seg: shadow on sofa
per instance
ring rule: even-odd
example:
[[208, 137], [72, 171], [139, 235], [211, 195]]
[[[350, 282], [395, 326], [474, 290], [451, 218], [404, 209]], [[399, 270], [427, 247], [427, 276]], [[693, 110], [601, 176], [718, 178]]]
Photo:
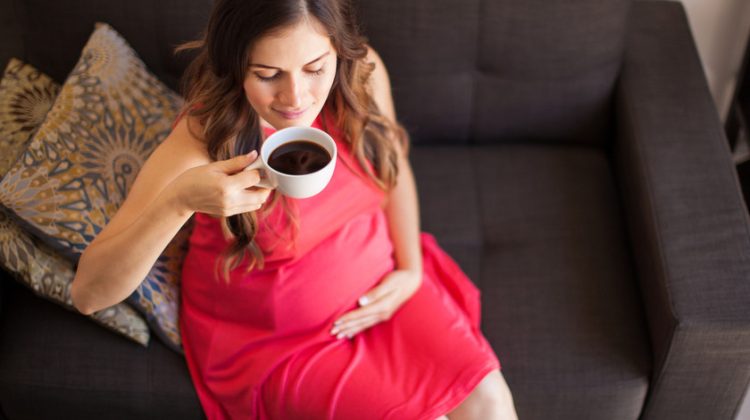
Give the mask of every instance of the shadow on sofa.
[[[415, 141], [411, 158], [419, 190], [423, 225], [457, 261], [482, 291], [482, 328], [499, 357], [521, 419], [733, 419], [750, 378], [750, 226], [720, 122], [711, 98], [681, 3], [625, 0], [529, 3], [520, 0], [411, 2], [391, 1], [359, 2], [366, 33], [389, 67], [397, 112]], [[34, 295], [4, 274], [0, 284], [0, 407], [9, 420], [62, 416], [74, 418], [203, 418], [184, 359], [154, 338], [146, 349]], [[58, 4], [35, 1], [0, 0], [5, 36], [0, 39], [0, 62], [17, 55], [62, 82], [95, 21], [108, 21], [126, 37], [156, 75], [174, 88], [185, 63], [171, 56], [171, 46], [195, 36], [208, 16], [209, 1], [151, 3], [141, 0], [101, 4], [86, 0]]]

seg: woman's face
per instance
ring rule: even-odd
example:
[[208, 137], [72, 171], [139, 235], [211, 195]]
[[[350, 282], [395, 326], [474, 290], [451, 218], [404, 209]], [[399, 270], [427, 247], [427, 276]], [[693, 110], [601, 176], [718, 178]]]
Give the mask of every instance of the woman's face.
[[248, 101], [261, 118], [261, 124], [279, 129], [291, 126], [310, 126], [321, 110], [328, 96], [335, 77], [337, 58], [334, 47], [320, 24], [313, 19], [307, 19], [282, 31], [260, 38], [253, 47], [250, 53], [250, 62], [243, 86]]

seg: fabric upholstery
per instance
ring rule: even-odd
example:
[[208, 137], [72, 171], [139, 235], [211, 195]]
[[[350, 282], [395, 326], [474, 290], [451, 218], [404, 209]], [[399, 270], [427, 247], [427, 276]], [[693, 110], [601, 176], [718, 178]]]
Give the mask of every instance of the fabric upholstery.
[[632, 30], [629, 34], [623, 70], [616, 97], [617, 113], [620, 124], [614, 147], [614, 155], [635, 256], [653, 343], [654, 372], [649, 401], [644, 409], [644, 417], [649, 419], [694, 418], [733, 419], [750, 381], [750, 240], [748, 233], [748, 216], [729, 149], [689, 28], [684, 8], [676, 3], [658, 4], [638, 3]]
[[534, 2], [511, 0], [487, 1], [446, 0], [438, 1], [423, 0], [406, 2], [358, 1], [366, 33], [388, 67], [397, 111], [417, 143], [471, 143], [522, 142], [604, 144], [608, 141], [611, 128], [611, 96], [620, 65], [631, 0], [588, 0], [572, 2], [561, 0]]
[[0, 82], [0, 127], [2, 152], [0, 156], [0, 177], [4, 176], [18, 157], [25, 149], [29, 140], [44, 120], [60, 90], [60, 86], [47, 76], [33, 67], [14, 58], [7, 63]]
[[[127, 194], [140, 168], [151, 153], [167, 135], [182, 103], [181, 99], [153, 76], [122, 37], [108, 25], [99, 23], [80, 55], [80, 60], [64, 84], [51, 110], [23, 153], [0, 183], [0, 195], [3, 207], [28, 230], [74, 262], [115, 213]], [[179, 281], [182, 259], [186, 253], [188, 222], [180, 233], [167, 247], [143, 282], [127, 301], [144, 314], [158, 336], [177, 351], [181, 351], [178, 323]]]
[[[517, 362], [505, 370], [510, 378], [521, 378], [523, 372], [532, 372], [533, 379], [508, 382], [516, 388], [523, 418], [545, 418], [553, 412], [564, 412], [566, 418], [635, 419], [639, 414], [647, 393], [651, 363], [646, 325], [628, 246], [617, 194], [608, 159], [601, 150], [571, 147], [534, 147], [516, 145], [510, 148], [482, 152], [475, 162], [478, 169], [482, 221], [485, 231], [485, 245], [482, 257], [481, 287], [487, 312], [483, 324], [490, 340], [499, 350], [500, 356]], [[579, 397], [587, 394], [587, 403], [581, 406]]]
[[113, 334], [103, 333], [99, 327], [84, 320], [80, 315], [60, 310], [52, 304], [37, 298], [26, 289], [4, 280], [5, 291], [8, 295], [0, 322], [0, 389], [2, 408], [9, 419], [69, 418], [84, 419], [106, 418], [111, 419], [197, 419], [204, 418], [183, 357], [165, 346], [160, 340], [152, 340], [147, 349]]
[[416, 181], [420, 200], [420, 220], [423, 230], [436, 236], [442, 248], [459, 263], [462, 269], [475, 284], [479, 285], [480, 265], [480, 257], [483, 246], [482, 224], [479, 218], [479, 199], [473, 154], [463, 148], [442, 146], [444, 147], [416, 147], [411, 150], [410, 160]]
[[[366, 34], [389, 67], [397, 110], [417, 143], [429, 143], [518, 141], [605, 143], [610, 127], [611, 95], [621, 56], [631, 0], [588, 0], [572, 3], [562, 0], [541, 3], [506, 0], [490, 2], [456, 0], [422, 1], [404, 2], [357, 1]], [[189, 8], [174, 0], [139, 8], [128, 2], [101, 3], [91, 0], [78, 0], [73, 3], [50, 4], [42, 0], [4, 0], [14, 2], [10, 12], [25, 19], [25, 50], [29, 61], [44, 69], [57, 80], [64, 80], [78, 51], [70, 46], [83, 44], [88, 34], [86, 29], [96, 21], [106, 21], [119, 30], [158, 78], [177, 90], [179, 77], [191, 54], [174, 55], [171, 48], [179, 43], [196, 38], [207, 20], [211, 0], [195, 0]], [[72, 16], [78, 24], [59, 27], [58, 16]], [[44, 42], [48, 27], [57, 27], [55, 43]]]
[[[478, 146], [470, 149], [444, 147], [415, 148], [411, 154], [419, 186], [440, 190], [440, 194], [422, 191], [423, 227], [434, 233], [445, 249], [456, 250], [457, 261], [470, 273], [479, 264], [479, 273], [472, 278], [481, 290], [483, 310], [482, 328], [501, 360], [505, 360], [503, 371], [516, 400], [519, 418], [549, 418], [553, 412], [565, 418], [636, 419], [644, 403], [649, 385], [651, 360], [647, 326], [633, 269], [613, 173], [604, 151], [587, 147], [542, 147], [530, 145]], [[439, 170], [450, 175], [446, 168], [458, 168], [454, 176], [432, 177]], [[586, 395], [587, 404], [581, 404], [581, 395]], [[479, 232], [470, 236], [465, 232]]]
[[[4, 176], [8, 169], [25, 149], [32, 136], [43, 122], [61, 87], [46, 75], [17, 59], [12, 59], [8, 64], [0, 81], [0, 179]], [[59, 255], [26, 231], [4, 213], [0, 211], [0, 264], [19, 281], [30, 288], [39, 296], [59, 304], [71, 311], [75, 311], [70, 295], [70, 285], [75, 274], [73, 263]], [[127, 304], [120, 303], [96, 312], [89, 317], [94, 321], [145, 346], [149, 340], [150, 334], [145, 320]]]
[[191, 0], [188, 4], [181, 0], [166, 0], [158, 2], [140, 1], [117, 1], [103, 2], [96, 0], [77, 0], [66, 2], [51, 2], [44, 0], [1, 0], [0, 5], [0, 21], [4, 24], [0, 29], [8, 32], [7, 42], [0, 42], [0, 61], [1, 66], [10, 56], [15, 56], [43, 70], [55, 80], [63, 83], [76, 63], [82, 46], [86, 43], [96, 22], [106, 22], [118, 31], [138, 53], [148, 69], [154, 73], [158, 79], [174, 90], [178, 89], [180, 75], [189, 61], [190, 54], [174, 55], [173, 49], [177, 44], [197, 38], [207, 21], [213, 0]]

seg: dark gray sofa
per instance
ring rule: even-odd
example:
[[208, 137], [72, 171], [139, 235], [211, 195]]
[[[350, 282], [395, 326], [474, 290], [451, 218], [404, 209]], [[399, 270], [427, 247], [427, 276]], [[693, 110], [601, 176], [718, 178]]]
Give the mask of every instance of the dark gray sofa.
[[[750, 225], [718, 114], [712, 101], [682, 4], [663, 1], [595, 0], [530, 2], [523, 0], [442, 0], [438, 1], [360, 0], [360, 12], [368, 36], [389, 68], [398, 115], [410, 131], [415, 145], [411, 157], [419, 188], [423, 226], [455, 258], [482, 291], [482, 328], [500, 358], [521, 419], [734, 419], [750, 377]], [[0, 409], [10, 420], [48, 418], [203, 418], [184, 360], [153, 337], [149, 349], [142, 348], [78, 315], [35, 297], [4, 274], [0, 286]], [[210, 1], [0, 0], [0, 65], [15, 55], [63, 82], [96, 21], [108, 22], [123, 35], [161, 79], [175, 88], [187, 58], [173, 58], [171, 47], [195, 36], [207, 19]]]

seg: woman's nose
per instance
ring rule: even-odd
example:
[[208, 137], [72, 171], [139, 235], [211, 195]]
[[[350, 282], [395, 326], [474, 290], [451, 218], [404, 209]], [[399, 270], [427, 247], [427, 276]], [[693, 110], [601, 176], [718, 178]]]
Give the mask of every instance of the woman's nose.
[[285, 106], [294, 109], [299, 108], [302, 104], [301, 97], [302, 99], [302, 92], [303, 82], [297, 76], [293, 75], [287, 78], [287, 81], [279, 94], [279, 101]]

